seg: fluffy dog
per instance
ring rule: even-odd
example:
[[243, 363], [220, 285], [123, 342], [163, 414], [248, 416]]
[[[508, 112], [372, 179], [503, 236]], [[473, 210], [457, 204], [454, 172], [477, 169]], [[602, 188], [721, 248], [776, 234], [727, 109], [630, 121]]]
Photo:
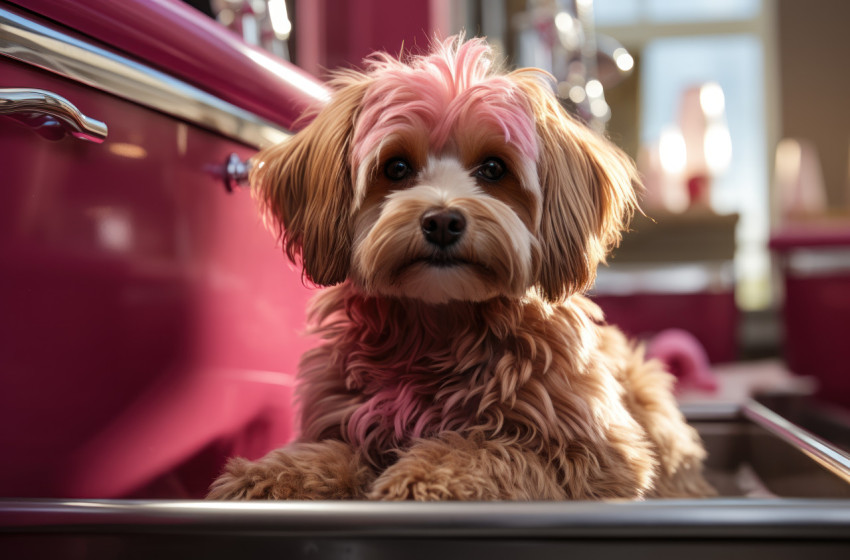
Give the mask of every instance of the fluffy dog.
[[304, 130], [286, 142], [263, 152], [253, 176], [254, 188], [290, 259], [299, 260], [309, 281], [327, 287], [314, 301], [310, 318], [322, 344], [303, 356], [299, 375], [300, 435], [295, 442], [255, 462], [233, 458], [211, 489], [209, 498], [226, 499], [541, 500], [705, 496], [713, 492], [700, 475], [704, 451], [694, 430], [686, 424], [671, 394], [672, 378], [613, 327], [604, 325], [601, 311], [583, 295], [636, 207], [636, 173], [630, 160], [609, 142], [574, 121], [558, 104], [548, 74], [538, 70], [498, 71], [486, 42], [453, 38], [404, 63], [381, 53], [368, 60], [366, 72], [345, 71], [335, 79], [333, 98]]

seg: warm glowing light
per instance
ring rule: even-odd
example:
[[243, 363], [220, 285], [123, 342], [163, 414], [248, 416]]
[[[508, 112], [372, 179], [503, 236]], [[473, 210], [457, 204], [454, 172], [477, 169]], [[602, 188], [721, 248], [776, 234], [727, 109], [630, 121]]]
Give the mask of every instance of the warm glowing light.
[[252, 49], [245, 49], [245, 54], [254, 61], [269, 70], [277, 74], [298, 89], [316, 99], [327, 102], [330, 98], [330, 94], [329, 90], [312, 79], [306, 77], [296, 70], [291, 67], [285, 65], [274, 58], [258, 50]]
[[727, 170], [731, 162], [732, 154], [732, 147], [731, 138], [727, 125], [720, 123], [711, 123], [706, 129], [704, 136], [704, 154], [706, 163], [711, 173], [715, 175], [719, 175]]
[[595, 79], [591, 79], [593, 80], [588, 81], [585, 87], [586, 92], [589, 97], [594, 98], [600, 98], [603, 94], [603, 87], [600, 81]]
[[572, 29], [573, 23], [573, 19], [568, 13], [564, 12], [559, 12], [555, 17], [554, 22], [558, 30], [564, 33], [568, 32]]
[[678, 174], [684, 171], [687, 159], [687, 153], [685, 141], [680, 130], [676, 127], [671, 126], [664, 129], [661, 134], [659, 142], [659, 155], [662, 168], [668, 174]]
[[269, 15], [275, 35], [282, 40], [287, 40], [292, 30], [292, 25], [288, 17], [287, 9], [285, 0], [269, 0], [268, 5]]
[[147, 152], [143, 146], [130, 143], [118, 142], [108, 143], [107, 148], [112, 154], [129, 159], [143, 159], [147, 157]]
[[699, 99], [700, 97], [700, 105], [706, 117], [711, 118], [718, 118], [722, 116], [725, 110], [725, 97], [722, 88], [716, 83], [711, 82], [704, 85], [700, 88]]
[[619, 47], [613, 51], [613, 56], [615, 63], [620, 70], [626, 72], [631, 70], [634, 66], [634, 59], [628, 52], [625, 48]]
[[800, 143], [796, 139], [787, 138], [782, 140], [777, 144], [775, 162], [775, 174], [777, 181], [783, 184], [793, 184], [801, 174], [802, 158], [802, 148]]
[[787, 138], [779, 142], [776, 149], [775, 170], [776, 187], [779, 194], [779, 200], [784, 214], [814, 214], [824, 212], [827, 202], [821, 165], [816, 148], [810, 141]]
[[585, 90], [582, 86], [576, 85], [569, 89], [569, 99], [577, 104], [583, 103], [587, 96]]
[[218, 13], [217, 18], [220, 23], [226, 27], [228, 27], [232, 25], [235, 19], [235, 14], [231, 9], [225, 8]]
[[605, 100], [600, 98], [591, 100], [590, 107], [591, 114], [595, 117], [599, 118], [603, 118], [607, 116], [609, 112], [609, 107]]

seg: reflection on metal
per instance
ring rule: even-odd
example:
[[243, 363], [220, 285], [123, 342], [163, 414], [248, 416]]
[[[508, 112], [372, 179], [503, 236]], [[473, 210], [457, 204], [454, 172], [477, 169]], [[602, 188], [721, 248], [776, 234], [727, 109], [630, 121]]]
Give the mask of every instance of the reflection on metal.
[[127, 159], [144, 159], [148, 156], [147, 151], [143, 146], [136, 144], [124, 142], [110, 142], [108, 145], [108, 150], [115, 155]]
[[778, 500], [774, 499], [688, 500], [649, 500], [641, 502], [593, 501], [541, 502], [444, 502], [438, 503], [330, 501], [220, 502], [149, 500], [42, 500], [0, 499], [0, 529], [35, 535], [41, 532], [75, 530], [77, 535], [94, 535], [106, 532], [116, 535], [202, 535], [211, 531], [221, 535], [254, 539], [260, 534], [281, 540], [338, 538], [363, 539], [377, 545], [383, 541], [390, 553], [381, 557], [402, 557], [404, 538], [427, 538], [444, 544], [445, 558], [454, 558], [452, 543], [462, 538], [532, 541], [541, 546], [540, 540], [607, 538], [747, 538], [788, 539], [811, 538], [847, 538], [850, 515], [846, 500]]
[[7, 88], [0, 90], [0, 114], [7, 115], [34, 128], [43, 133], [49, 129], [48, 139], [58, 139], [63, 137], [66, 133], [83, 140], [100, 143], [107, 138], [107, 128], [106, 124], [85, 115], [65, 98], [49, 91], [33, 89]]
[[226, 160], [224, 172], [224, 179], [225, 187], [228, 192], [232, 192], [238, 187], [246, 185], [248, 182], [249, 175], [252, 165], [252, 159], [243, 160], [235, 153], [231, 153]]
[[212, 9], [218, 21], [238, 34], [247, 42], [257, 46], [286, 60], [290, 60], [288, 43], [292, 30], [292, 22], [290, 21], [285, 0], [220, 0], [212, 3]]
[[253, 146], [260, 147], [280, 142], [288, 137], [288, 133], [272, 123], [168, 75], [106, 50], [26, 19], [11, 11], [0, 8], [0, 54], [43, 69], [128, 100], [190, 122]]
[[123, 208], [107, 206], [91, 207], [85, 214], [94, 222], [98, 243], [105, 251], [126, 253], [132, 250], [135, 242], [134, 230], [131, 216]]
[[603, 131], [611, 116], [610, 108], [605, 97], [605, 89], [614, 86], [631, 74], [634, 67], [634, 59], [618, 40], [596, 33], [592, 0], [529, 0], [526, 11], [515, 17], [514, 25], [519, 35], [520, 53], [520, 65], [540, 66], [552, 73], [558, 82], [557, 93], [568, 108], [596, 130]]
[[850, 456], [839, 449], [830, 445], [812, 434], [794, 424], [757, 402], [751, 400], [743, 408], [744, 416], [805, 453], [831, 472], [850, 483]]

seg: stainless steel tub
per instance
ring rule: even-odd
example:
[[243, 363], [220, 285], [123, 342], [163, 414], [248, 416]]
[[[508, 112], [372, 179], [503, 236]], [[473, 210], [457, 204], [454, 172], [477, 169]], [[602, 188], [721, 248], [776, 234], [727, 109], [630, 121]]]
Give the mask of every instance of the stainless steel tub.
[[[744, 407], [692, 408], [686, 411], [703, 436], [709, 451], [708, 472], [722, 496], [704, 500], [651, 500], [640, 502], [489, 503], [440, 503], [434, 504], [339, 502], [226, 503], [186, 501], [0, 500], [0, 558], [272, 558], [493, 558], [670, 558], [752, 558], [756, 555], [769, 555], [773, 558], [850, 558], [850, 487], [844, 470], [850, 462], [840, 446], [820, 439], [755, 402]], [[830, 427], [839, 439], [850, 434], [850, 427], [839, 423]]]
[[[799, 398], [777, 396], [763, 399], [766, 403], [751, 402], [742, 406], [693, 408], [685, 410], [690, 422], [700, 432], [708, 452], [706, 467], [708, 477], [720, 494], [725, 497], [850, 499], [850, 457], [843, 446], [850, 441], [850, 424], [845, 424], [843, 418], [828, 413], [826, 409], [818, 409]], [[829, 434], [829, 441], [810, 431], [814, 425], [819, 432]], [[799, 424], [807, 424], [809, 431]], [[780, 409], [783, 414], [776, 413], [775, 409]]]

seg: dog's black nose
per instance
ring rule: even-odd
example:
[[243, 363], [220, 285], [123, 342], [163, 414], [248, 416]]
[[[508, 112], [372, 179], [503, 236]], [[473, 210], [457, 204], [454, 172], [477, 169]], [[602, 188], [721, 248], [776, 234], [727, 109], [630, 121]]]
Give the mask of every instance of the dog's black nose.
[[434, 209], [426, 212], [422, 215], [420, 223], [425, 239], [429, 242], [442, 248], [448, 247], [459, 240], [462, 236], [466, 227], [466, 220], [462, 213], [456, 210], [446, 209]]

